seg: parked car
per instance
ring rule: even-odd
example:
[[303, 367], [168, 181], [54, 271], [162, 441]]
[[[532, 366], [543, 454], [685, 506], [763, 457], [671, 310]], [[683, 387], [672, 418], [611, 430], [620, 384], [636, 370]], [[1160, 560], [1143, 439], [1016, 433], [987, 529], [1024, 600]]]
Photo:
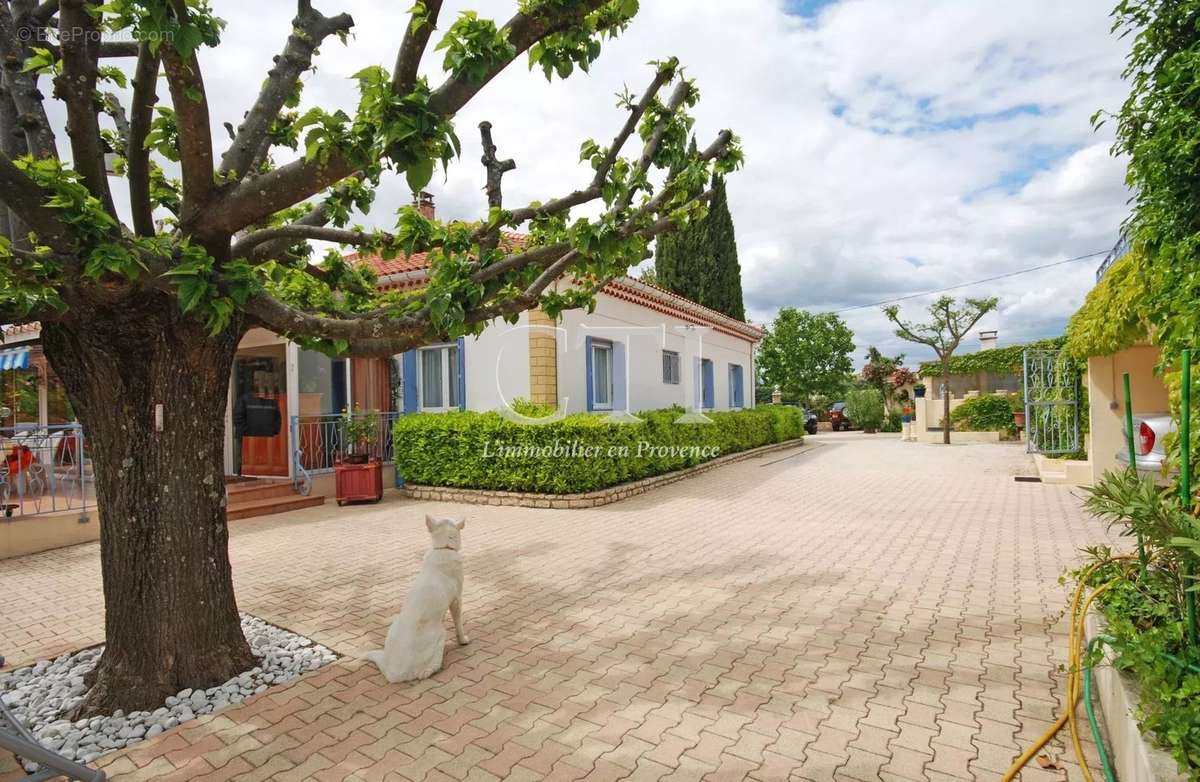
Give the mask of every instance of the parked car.
[[[1165, 455], [1163, 440], [1167, 434], [1176, 431], [1176, 424], [1167, 413], [1134, 415], [1133, 420], [1135, 459], [1137, 470], [1160, 472]], [[1128, 448], [1124, 444], [1117, 454], [1118, 462], [1128, 465], [1129, 460]], [[1123, 443], [1127, 442], [1128, 432], [1122, 427]]]
[[818, 428], [818, 417], [815, 412], [809, 411], [806, 408], [803, 412], [804, 418], [804, 430], [810, 435], [816, 435]]
[[852, 423], [846, 414], [846, 402], [837, 402], [832, 405], [829, 412], [829, 417], [833, 431], [847, 431], [851, 429]]

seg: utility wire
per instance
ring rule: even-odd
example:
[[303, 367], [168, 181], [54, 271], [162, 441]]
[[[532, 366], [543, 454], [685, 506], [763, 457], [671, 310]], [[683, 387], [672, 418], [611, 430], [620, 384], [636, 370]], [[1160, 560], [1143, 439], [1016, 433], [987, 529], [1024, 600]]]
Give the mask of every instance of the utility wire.
[[959, 284], [939, 289], [916, 293], [880, 301], [873, 303], [860, 305], [829, 311], [822, 314], [838, 314], [868, 308], [873, 308], [888, 304], [950, 291], [1025, 274], [1070, 263], [1108, 254], [1111, 250], [1102, 250], [1060, 261]]

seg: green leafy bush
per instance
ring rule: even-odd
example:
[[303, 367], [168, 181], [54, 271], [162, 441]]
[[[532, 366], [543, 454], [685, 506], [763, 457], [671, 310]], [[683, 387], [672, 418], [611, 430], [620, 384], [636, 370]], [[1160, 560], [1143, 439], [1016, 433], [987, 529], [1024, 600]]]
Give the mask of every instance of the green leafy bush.
[[612, 424], [600, 415], [576, 414], [541, 425], [521, 425], [493, 412], [482, 413], [470, 411], [400, 416], [394, 428], [397, 471], [405, 480], [419, 484], [482, 489], [562, 494], [587, 492], [688, 467], [724, 455], [764, 445], [803, 438], [803, 420], [799, 408], [772, 406], [742, 411], [706, 413], [712, 424], [675, 424], [684, 411], [680, 408], [639, 412], [642, 423]]
[[878, 431], [884, 423], [884, 402], [882, 394], [878, 389], [856, 389], [847, 393], [845, 398], [846, 406], [846, 413], [852, 424], [868, 432]]
[[901, 412], [894, 410], [890, 410], [887, 415], [887, 419], [883, 422], [881, 431], [888, 433], [898, 433], [902, 431], [903, 421]]
[[1022, 409], [1018, 395], [1000, 394], [986, 394], [966, 399], [951, 411], [952, 426], [959, 431], [999, 431], [1014, 434], [1016, 430], [1013, 420], [1013, 410]]
[[[1105, 547], [1091, 549], [1089, 565], [1070, 574], [1076, 580], [1082, 578], [1092, 564], [1100, 563], [1087, 579], [1088, 588], [1108, 587], [1095, 599], [1105, 619], [1114, 666], [1136, 677], [1141, 690], [1137, 713], [1141, 729], [1161, 747], [1170, 752], [1191, 780], [1200, 778], [1200, 656], [1200, 648], [1187, 641], [1184, 593], [1195, 586], [1191, 575], [1200, 563], [1200, 521], [1182, 508], [1176, 491], [1156, 485], [1154, 480], [1127, 470], [1108, 471], [1095, 486], [1086, 488], [1085, 507], [1129, 540], [1140, 534], [1149, 562], [1143, 573], [1136, 558], [1113, 561], [1113, 553]], [[1100, 663], [1097, 655], [1089, 663]]]

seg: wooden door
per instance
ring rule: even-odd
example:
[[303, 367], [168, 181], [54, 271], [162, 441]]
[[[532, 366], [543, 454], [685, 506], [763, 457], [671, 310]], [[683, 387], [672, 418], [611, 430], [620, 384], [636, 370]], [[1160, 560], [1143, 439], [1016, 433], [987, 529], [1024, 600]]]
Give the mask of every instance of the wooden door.
[[251, 476], [287, 476], [289, 465], [289, 430], [287, 412], [287, 393], [258, 395], [260, 399], [270, 399], [276, 402], [280, 410], [281, 424], [279, 433], [272, 437], [242, 437], [242, 461], [241, 474]]

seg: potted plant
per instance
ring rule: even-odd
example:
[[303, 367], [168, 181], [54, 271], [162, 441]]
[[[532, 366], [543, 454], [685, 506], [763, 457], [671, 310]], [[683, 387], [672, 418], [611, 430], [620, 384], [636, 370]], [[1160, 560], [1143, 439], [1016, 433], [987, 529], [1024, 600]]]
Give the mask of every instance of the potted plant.
[[926, 386], [922, 383], [917, 383], [913, 388], [914, 394], [916, 398], [924, 398], [926, 391]]
[[382, 497], [382, 460], [371, 453], [379, 434], [380, 417], [377, 411], [362, 412], [356, 405], [353, 409], [344, 409], [339, 422], [341, 431], [343, 450], [335, 460], [336, 500], [339, 505], [359, 501], [379, 501]]

